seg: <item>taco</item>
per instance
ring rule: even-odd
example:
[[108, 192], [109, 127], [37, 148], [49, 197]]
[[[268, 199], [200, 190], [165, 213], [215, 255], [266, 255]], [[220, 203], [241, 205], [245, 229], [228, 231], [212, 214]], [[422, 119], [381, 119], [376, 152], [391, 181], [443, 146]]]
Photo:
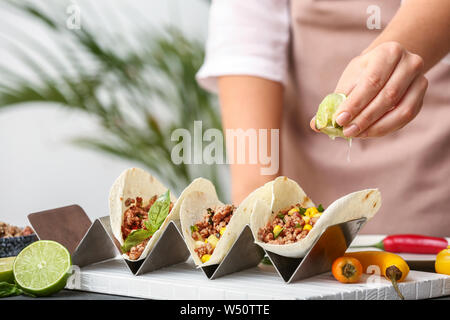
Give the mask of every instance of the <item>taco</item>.
[[283, 256], [297, 258], [303, 257], [326, 228], [332, 225], [364, 217], [368, 219], [372, 218], [381, 206], [381, 196], [378, 189], [367, 189], [349, 194], [337, 200], [325, 209], [321, 205], [315, 206], [302, 189], [296, 182], [285, 177], [277, 177], [272, 185], [272, 204], [267, 206], [267, 201], [255, 201], [250, 220], [250, 225], [256, 243], [266, 250]]
[[181, 206], [180, 213], [181, 226], [184, 238], [195, 264], [200, 267], [217, 264], [221, 262], [245, 226], [250, 220], [251, 210], [255, 203], [256, 199], [267, 205], [271, 204], [271, 184], [274, 182], [270, 182], [254, 191], [237, 207], [231, 204], [224, 204], [219, 200], [214, 188], [191, 192], [185, 198]]
[[179, 212], [181, 204], [185, 196], [192, 190], [204, 190], [214, 186], [208, 186], [209, 182], [204, 179], [196, 179], [187, 187], [183, 191], [178, 199], [160, 182], [150, 174], [144, 170], [137, 168], [132, 168], [124, 171], [116, 180], [111, 188], [109, 196], [110, 220], [111, 227], [113, 234], [120, 244], [124, 258], [135, 261], [145, 258], [161, 235], [168, 223], [172, 220], [179, 220]]

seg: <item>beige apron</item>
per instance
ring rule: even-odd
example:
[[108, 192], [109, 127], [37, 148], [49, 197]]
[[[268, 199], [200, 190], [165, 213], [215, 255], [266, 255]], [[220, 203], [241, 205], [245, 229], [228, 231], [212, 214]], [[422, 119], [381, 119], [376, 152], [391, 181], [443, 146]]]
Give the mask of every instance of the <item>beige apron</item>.
[[376, 187], [380, 189], [383, 203], [379, 212], [363, 229], [363, 233], [393, 234], [398, 233], [415, 233], [439, 236], [450, 236], [450, 66], [442, 61], [427, 73], [429, 85], [422, 110], [414, 120], [400, 131], [382, 138], [362, 140], [354, 139], [350, 154], [350, 162], [347, 161], [348, 143], [341, 138], [333, 141], [323, 134], [314, 133], [309, 127], [309, 123], [323, 97], [334, 90], [340, 76], [347, 64], [373, 41], [382, 30], [369, 30], [366, 26], [368, 5], [378, 5], [381, 10], [381, 29], [386, 26], [400, 6], [400, 0], [379, 0], [361, 1], [339, 0], [328, 1], [310, 0], [291, 0], [291, 13], [290, 80], [285, 93], [286, 99], [282, 130], [282, 173], [298, 181], [305, 191], [317, 203], [328, 205], [339, 197], [351, 192], [366, 188]]

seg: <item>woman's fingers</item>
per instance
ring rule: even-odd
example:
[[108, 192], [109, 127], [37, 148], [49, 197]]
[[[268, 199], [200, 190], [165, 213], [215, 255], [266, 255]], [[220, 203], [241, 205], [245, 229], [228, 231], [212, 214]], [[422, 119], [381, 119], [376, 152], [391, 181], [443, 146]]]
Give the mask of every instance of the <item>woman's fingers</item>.
[[321, 132], [316, 128], [315, 121], [315, 116], [311, 119], [310, 124], [311, 129], [317, 132]]
[[378, 120], [387, 112], [397, 105], [414, 80], [423, 72], [423, 60], [420, 56], [413, 54], [405, 54], [382, 89], [372, 101], [352, 120], [350, 124], [344, 127], [344, 135], [349, 136], [355, 136], [364, 131]]
[[[342, 126], [348, 125], [370, 102], [382, 89], [404, 54], [404, 49], [398, 43], [386, 43], [378, 47], [361, 57], [360, 58], [368, 64], [362, 67], [363, 70], [359, 77], [358, 82], [349, 95], [339, 108], [337, 112], [336, 122]], [[342, 83], [339, 87], [345, 87]]]
[[358, 80], [361, 74], [363, 65], [364, 63], [360, 57], [356, 57], [348, 64], [340, 78], [337, 85], [335, 89], [335, 93], [341, 93], [349, 96], [351, 92], [354, 88], [358, 82]]
[[362, 138], [371, 137], [380, 137], [397, 130], [401, 128], [411, 121], [417, 115], [421, 108], [423, 100], [428, 84], [427, 79], [423, 76], [418, 76], [413, 82], [402, 99], [397, 107], [388, 112], [380, 119], [358, 136]]

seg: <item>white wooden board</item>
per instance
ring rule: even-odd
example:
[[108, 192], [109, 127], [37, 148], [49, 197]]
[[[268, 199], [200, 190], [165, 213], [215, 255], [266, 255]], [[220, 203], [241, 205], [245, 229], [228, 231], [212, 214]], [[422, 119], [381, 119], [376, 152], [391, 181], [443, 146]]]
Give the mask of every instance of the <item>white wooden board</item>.
[[[69, 284], [69, 288], [86, 291], [126, 296], [156, 299], [254, 299], [258, 300], [269, 299], [376, 299], [384, 300], [398, 298], [390, 282], [381, 277], [364, 275], [361, 283], [355, 284], [342, 284], [336, 281], [330, 273], [324, 274], [291, 284], [285, 284], [272, 267], [263, 265], [214, 280], [208, 280], [201, 270], [195, 268], [194, 264], [190, 261], [139, 276], [131, 275], [124, 262], [118, 259], [114, 259], [80, 269], [80, 279]], [[405, 281], [399, 284], [401, 290], [406, 299], [422, 299], [450, 295], [450, 276], [416, 271], [411, 271]]]

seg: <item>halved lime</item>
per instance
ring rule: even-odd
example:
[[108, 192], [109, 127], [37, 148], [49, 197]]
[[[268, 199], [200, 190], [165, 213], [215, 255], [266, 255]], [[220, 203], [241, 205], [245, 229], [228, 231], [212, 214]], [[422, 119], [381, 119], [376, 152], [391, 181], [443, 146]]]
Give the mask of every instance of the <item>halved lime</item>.
[[346, 138], [343, 133], [343, 129], [336, 123], [334, 115], [337, 110], [339, 106], [346, 98], [345, 94], [338, 93], [333, 93], [326, 96], [320, 104], [317, 112], [316, 117], [315, 123], [317, 129], [326, 134], [331, 138], [340, 137]]
[[12, 257], [0, 258], [0, 282], [5, 282], [14, 283], [13, 268], [13, 264], [16, 257]]
[[22, 250], [16, 258], [14, 262], [13, 269], [15, 279], [20, 288], [27, 292], [37, 296], [46, 296], [55, 293], [64, 288], [66, 284], [67, 279], [70, 275], [71, 259], [70, 254], [66, 248], [57, 242], [46, 240], [42, 240], [33, 243]]

